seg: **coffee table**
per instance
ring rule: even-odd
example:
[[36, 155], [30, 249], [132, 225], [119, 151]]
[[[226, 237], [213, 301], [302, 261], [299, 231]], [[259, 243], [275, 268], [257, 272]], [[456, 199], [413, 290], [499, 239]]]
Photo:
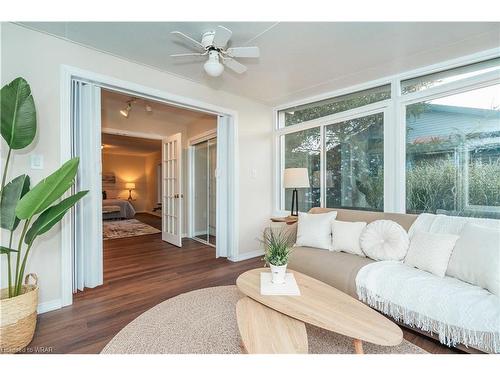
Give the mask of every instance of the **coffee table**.
[[[240, 291], [253, 300], [287, 317], [353, 338], [355, 352], [359, 354], [363, 353], [362, 341], [384, 346], [396, 346], [402, 342], [403, 334], [400, 328], [394, 323], [366, 305], [335, 288], [313, 278], [293, 270], [286, 271], [293, 273], [301, 292], [301, 296], [269, 296], [260, 294], [260, 272], [269, 272], [269, 268], [259, 268], [245, 272], [239, 276], [236, 283]], [[252, 319], [245, 319], [237, 307], [238, 322], [243, 343], [248, 352], [255, 346], [256, 337], [247, 333], [253, 331], [257, 334], [262, 331], [263, 326], [270, 327], [265, 314], [261, 312], [255, 314]], [[288, 337], [300, 337], [298, 325], [293, 323], [292, 327], [296, 327], [291, 331], [283, 331], [278, 328], [264, 333], [266, 342], [281, 335]], [[258, 305], [254, 305], [252, 311], [247, 316], [257, 310]], [[280, 320], [277, 315], [269, 313], [276, 320]], [[280, 325], [286, 324], [282, 321]]]

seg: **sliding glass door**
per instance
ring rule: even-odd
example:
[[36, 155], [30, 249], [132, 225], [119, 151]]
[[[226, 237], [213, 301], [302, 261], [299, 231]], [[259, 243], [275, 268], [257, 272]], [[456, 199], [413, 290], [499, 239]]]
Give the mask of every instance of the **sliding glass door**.
[[193, 202], [194, 208], [193, 213], [194, 235], [195, 239], [201, 240], [212, 245], [216, 245], [216, 170], [217, 164], [216, 160], [217, 150], [217, 143], [216, 139], [211, 139], [193, 145], [194, 154], [193, 167], [194, 197]]

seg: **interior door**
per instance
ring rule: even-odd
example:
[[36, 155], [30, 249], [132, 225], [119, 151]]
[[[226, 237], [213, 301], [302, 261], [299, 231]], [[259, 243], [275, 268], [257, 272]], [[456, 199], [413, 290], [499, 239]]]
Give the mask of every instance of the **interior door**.
[[90, 83], [72, 81], [72, 107], [73, 137], [72, 154], [80, 158], [80, 163], [73, 191], [89, 190], [88, 194], [75, 205], [73, 218], [74, 233], [73, 276], [73, 293], [86, 287], [95, 287], [103, 283], [102, 216], [101, 171], [101, 97], [100, 88]]
[[177, 134], [164, 138], [162, 142], [162, 167], [163, 171], [162, 202], [162, 240], [182, 248], [182, 204], [183, 200], [182, 187], [182, 143], [181, 132]]

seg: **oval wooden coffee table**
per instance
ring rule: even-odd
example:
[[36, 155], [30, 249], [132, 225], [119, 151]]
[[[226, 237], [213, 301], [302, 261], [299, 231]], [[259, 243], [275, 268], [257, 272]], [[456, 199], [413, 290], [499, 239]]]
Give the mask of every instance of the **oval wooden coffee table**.
[[308, 344], [306, 328], [304, 323], [281, 313], [266, 306], [248, 297], [244, 297], [238, 301], [236, 308], [238, 326], [242, 339], [243, 347], [247, 353], [254, 354], [308, 354]]
[[[301, 296], [269, 296], [260, 294], [260, 272], [270, 272], [265, 267], [248, 271], [239, 276], [236, 283], [240, 291], [252, 299], [282, 314], [300, 321], [353, 338], [355, 353], [363, 353], [362, 342], [364, 341], [383, 346], [395, 346], [401, 343], [403, 338], [402, 330], [394, 323], [366, 305], [344, 293], [328, 285], [313, 278], [293, 270], [286, 271], [293, 273], [301, 292]], [[253, 324], [256, 330], [262, 318], [257, 318], [245, 324]], [[247, 341], [252, 339], [248, 336], [241, 338], [246, 348], [253, 346]], [[237, 319], [239, 325], [242, 317]]]

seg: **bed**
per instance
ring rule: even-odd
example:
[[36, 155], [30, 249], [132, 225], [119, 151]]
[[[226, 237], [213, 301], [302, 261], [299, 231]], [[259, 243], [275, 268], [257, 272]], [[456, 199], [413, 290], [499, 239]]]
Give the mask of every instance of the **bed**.
[[134, 208], [131, 203], [127, 200], [121, 199], [103, 199], [102, 203], [103, 209], [103, 220], [116, 219], [129, 219], [133, 218], [136, 213]]

